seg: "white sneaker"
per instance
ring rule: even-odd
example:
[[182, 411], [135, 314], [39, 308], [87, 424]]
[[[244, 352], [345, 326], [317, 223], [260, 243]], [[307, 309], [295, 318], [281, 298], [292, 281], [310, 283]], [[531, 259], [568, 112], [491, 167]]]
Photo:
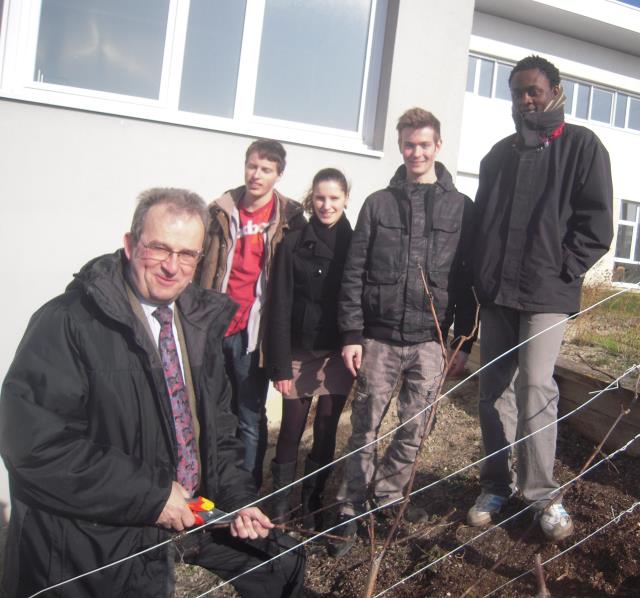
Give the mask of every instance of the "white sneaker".
[[467, 521], [470, 526], [476, 527], [480, 527], [491, 523], [493, 515], [499, 512], [508, 499], [502, 496], [489, 493], [482, 492], [476, 500], [474, 505], [469, 510], [467, 516]]
[[561, 503], [555, 502], [542, 511], [540, 518], [540, 525], [543, 532], [548, 539], [555, 542], [561, 541], [571, 535], [575, 529], [571, 518]]

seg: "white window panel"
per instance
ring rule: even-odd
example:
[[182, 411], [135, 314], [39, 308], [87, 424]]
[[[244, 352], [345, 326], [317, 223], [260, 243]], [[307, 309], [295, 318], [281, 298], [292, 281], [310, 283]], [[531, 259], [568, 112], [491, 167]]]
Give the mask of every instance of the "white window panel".
[[592, 120], [609, 124], [611, 121], [611, 116], [613, 105], [613, 100], [614, 94], [610, 91], [594, 87], [592, 91], [592, 98], [590, 118]]
[[589, 110], [589, 106], [591, 86], [584, 84], [577, 84], [577, 92], [576, 105], [574, 115], [579, 118], [586, 119], [588, 118]]
[[259, 136], [370, 154], [380, 153], [371, 148], [376, 122], [375, 110], [379, 87], [388, 0], [186, 0], [6, 0], [1, 45], [0, 96]]
[[360, 111], [364, 83], [371, 5], [369, 0], [271, 0], [266, 4], [255, 98], [254, 113], [259, 116], [309, 123], [341, 129], [356, 131], [360, 128]]
[[568, 80], [561, 80], [562, 87], [566, 97], [565, 106], [565, 114], [573, 115], [574, 93], [576, 84], [572, 81]]
[[[631, 282], [629, 276], [633, 273], [634, 275], [638, 274], [640, 270], [636, 265], [640, 265], [640, 203], [630, 201], [626, 200], [622, 200], [620, 206], [620, 216], [617, 229], [615, 255], [615, 260], [622, 265], [626, 275], [625, 282]], [[630, 264], [635, 266], [630, 268]]]
[[180, 101], [180, 109], [192, 112], [233, 118], [242, 43], [242, 36], [245, 20], [246, 2], [242, 0], [191, 0], [182, 74]]
[[624, 94], [618, 93], [616, 95], [616, 101], [615, 118], [614, 123], [616, 127], [624, 128], [626, 123], [626, 118], [627, 104], [628, 96]]
[[617, 234], [615, 257], [621, 258], [630, 259], [632, 254], [634, 226], [619, 224]]
[[468, 62], [466, 91], [473, 93], [476, 87], [476, 76], [477, 66], [479, 59], [473, 56], [469, 56]]
[[628, 128], [640, 131], [640, 98], [630, 98], [629, 101]]
[[494, 61], [485, 59], [480, 59], [480, 68], [478, 88], [478, 94], [485, 97], [492, 97], [493, 79]]
[[497, 63], [495, 90], [495, 97], [497, 98], [512, 101], [509, 84], [509, 77], [513, 67], [509, 65], [501, 63]]
[[158, 0], [148, 3], [137, 0], [112, 0], [108, 3], [101, 0], [42, 0], [34, 79], [41, 82], [155, 99], [159, 98], [167, 23], [169, 0]]

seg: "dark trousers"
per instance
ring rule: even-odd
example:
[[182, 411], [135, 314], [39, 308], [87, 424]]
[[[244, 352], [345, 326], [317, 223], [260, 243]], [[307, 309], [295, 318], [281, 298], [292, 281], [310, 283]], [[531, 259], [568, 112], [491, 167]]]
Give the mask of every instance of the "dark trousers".
[[267, 435], [266, 401], [268, 389], [268, 378], [263, 367], [259, 367], [260, 350], [247, 353], [247, 334], [245, 330], [224, 338], [223, 346], [226, 371], [232, 385], [233, 395], [232, 407], [238, 418], [238, 437], [243, 443], [245, 451], [244, 468], [252, 473], [258, 490], [262, 484], [264, 455], [266, 451]]
[[290, 537], [277, 530], [271, 532], [268, 538], [255, 540], [242, 540], [232, 537], [227, 529], [197, 532], [181, 540], [177, 547], [177, 557], [187, 563], [206, 568], [225, 580], [231, 580], [238, 576], [231, 584], [242, 597], [253, 598], [257, 596], [264, 596], [268, 598], [296, 598], [303, 596], [305, 562], [304, 549], [300, 547], [249, 573], [245, 572], [263, 563], [276, 555], [298, 544]]

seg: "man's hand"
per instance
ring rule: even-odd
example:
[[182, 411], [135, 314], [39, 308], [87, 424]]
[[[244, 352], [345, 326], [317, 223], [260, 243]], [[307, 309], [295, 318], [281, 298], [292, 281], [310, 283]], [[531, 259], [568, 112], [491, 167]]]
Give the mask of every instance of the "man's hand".
[[464, 376], [466, 363], [469, 355], [468, 353], [459, 350], [452, 360], [453, 352], [449, 352], [449, 362], [450, 366], [447, 375], [448, 378], [459, 378]]
[[187, 505], [187, 501], [190, 497], [188, 492], [179, 483], [174, 481], [172, 484], [171, 493], [161, 513], [156, 522], [157, 525], [170, 529], [181, 531], [194, 525], [195, 519], [193, 514]]
[[354, 377], [358, 376], [356, 371], [360, 369], [362, 358], [362, 345], [345, 345], [342, 350], [341, 354], [345, 365]]
[[287, 395], [291, 392], [292, 380], [279, 380], [274, 382], [274, 386], [282, 395]]
[[230, 525], [230, 532], [233, 537], [238, 537], [242, 539], [248, 538], [254, 540], [258, 538], [266, 538], [270, 529], [274, 528], [274, 524], [270, 520], [261, 510], [256, 507], [251, 507], [240, 510], [237, 514], [235, 519]]

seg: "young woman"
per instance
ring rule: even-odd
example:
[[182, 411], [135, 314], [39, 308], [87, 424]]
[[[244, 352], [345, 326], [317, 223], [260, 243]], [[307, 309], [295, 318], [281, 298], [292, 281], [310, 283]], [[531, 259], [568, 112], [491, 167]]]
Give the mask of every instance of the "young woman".
[[[348, 184], [342, 172], [332, 167], [318, 171], [314, 178], [311, 189], [304, 201], [305, 210], [311, 214], [310, 222], [301, 230], [288, 234], [277, 249], [272, 271], [266, 337], [266, 365], [269, 376], [283, 396], [283, 416], [272, 469], [274, 490], [284, 487], [295, 479], [297, 455], [313, 396], [319, 396], [314, 422], [312, 449], [305, 461], [305, 475], [330, 462], [334, 455], [337, 423], [354, 379], [344, 365], [340, 353], [340, 340], [337, 325], [337, 303], [344, 264], [351, 237], [352, 229], [344, 213], [348, 199]], [[303, 528], [320, 527], [322, 517], [311, 515], [321, 508], [325, 483], [330, 472], [328, 468], [304, 481], [302, 490]], [[272, 516], [282, 522], [290, 511], [289, 498], [292, 490], [285, 490], [272, 499]]]

